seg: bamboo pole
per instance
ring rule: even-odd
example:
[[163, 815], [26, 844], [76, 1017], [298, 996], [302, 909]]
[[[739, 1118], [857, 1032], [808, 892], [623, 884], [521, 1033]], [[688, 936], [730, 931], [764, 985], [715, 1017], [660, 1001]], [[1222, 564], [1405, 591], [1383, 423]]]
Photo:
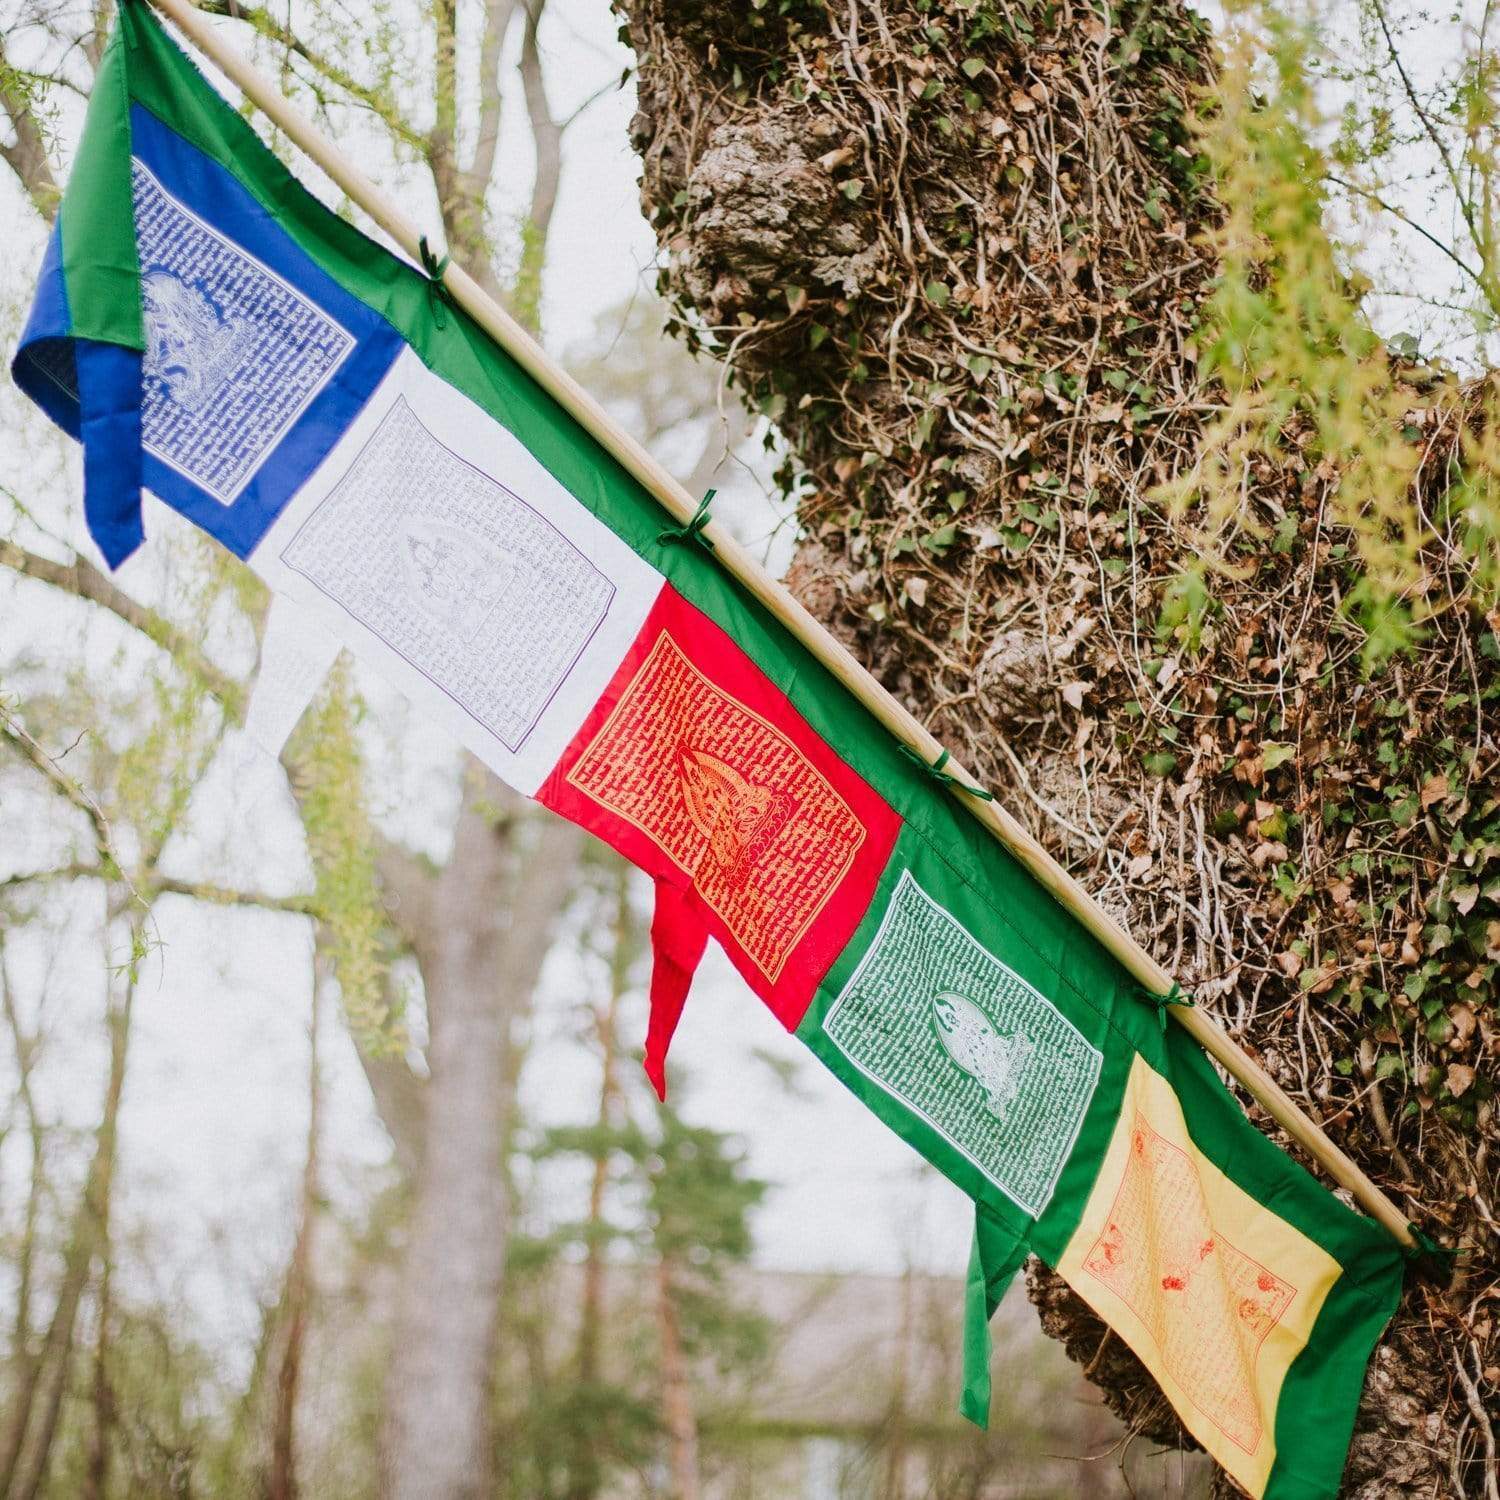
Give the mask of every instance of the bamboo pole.
[[[530, 335], [461, 267], [450, 263], [442, 279], [455, 300], [531, 377], [586, 429], [682, 524], [691, 520], [699, 502], [569, 375], [552, 362]], [[393, 200], [354, 166], [242, 53], [223, 39], [190, 0], [150, 0], [278, 127], [414, 260], [419, 260], [421, 232]], [[932, 764], [945, 748], [734, 538], [711, 520], [702, 534], [713, 543], [716, 559], [800, 641], [888, 730]], [[1404, 1246], [1416, 1246], [1407, 1218], [1370, 1178], [1223, 1029], [1199, 1008], [1172, 1006], [1171, 1015], [1219, 1062], [1316, 1161]], [[1172, 978], [1053, 858], [1038, 841], [998, 803], [975, 798], [954, 787], [954, 795], [1139, 982], [1157, 995], [1171, 991]], [[963, 786], [979, 785], [951, 756], [943, 767]]]

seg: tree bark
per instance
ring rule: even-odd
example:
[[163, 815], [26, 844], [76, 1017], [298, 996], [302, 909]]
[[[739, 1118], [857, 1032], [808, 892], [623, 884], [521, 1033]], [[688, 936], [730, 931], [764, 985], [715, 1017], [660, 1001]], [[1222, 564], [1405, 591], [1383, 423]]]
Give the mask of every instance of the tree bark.
[[[1470, 1248], [1470, 1302], [1496, 1273], [1494, 1111], [1463, 1137], [1407, 1082], [1427, 1047], [1401, 981], [1426, 956], [1412, 939], [1441, 884], [1410, 872], [1443, 867], [1451, 834], [1417, 820], [1402, 840], [1415, 865], [1372, 863], [1366, 889], [1352, 893], [1339, 868], [1378, 814], [1355, 788], [1384, 785], [1367, 725], [1382, 692], [1409, 715], [1410, 778], [1436, 777], [1444, 733], [1475, 745], [1471, 781], [1496, 760], [1494, 733], [1475, 710], [1458, 729], [1444, 719], [1492, 680], [1461, 569], [1433, 574], [1451, 600], [1417, 659], [1394, 668], [1391, 686], [1364, 685], [1325, 503], [1338, 475], [1271, 458], [1247, 469], [1245, 509], [1282, 537], [1243, 578], [1209, 578], [1214, 607], [1197, 635], [1173, 609], [1173, 583], [1191, 557], [1153, 490], [1188, 469], [1220, 394], [1198, 379], [1193, 337], [1216, 269], [1201, 240], [1219, 213], [1195, 155], [1188, 114], [1214, 69], [1208, 29], [1176, 1], [1135, 12], [1076, 3], [1036, 10], [879, 0], [753, 8], [718, 0], [616, 0], [638, 63], [638, 109], [630, 134], [643, 162], [642, 203], [662, 250], [661, 286], [679, 308], [678, 333], [724, 357], [748, 404], [772, 413], [792, 454], [782, 478], [801, 482], [804, 535], [789, 577], [793, 590], [1206, 1003], [1383, 1186]], [[1476, 1358], [1458, 1307], [1426, 1288], [1411, 1295], [1372, 1365], [1345, 1484], [1351, 1496], [1480, 1495], [1494, 1482], [1493, 1421], [1463, 1395]], [[1028, 1280], [1048, 1332], [1060, 1339], [1131, 1427], [1161, 1442], [1187, 1441], [1140, 1362], [1051, 1274], [1035, 1265]], [[1408, 1054], [1387, 1087], [1404, 1091], [1403, 1110], [1348, 1067], [1373, 1024], [1342, 986], [1350, 975], [1378, 986], [1393, 1021], [1376, 1039]], [[1419, 479], [1430, 511], [1440, 507], [1460, 423], [1433, 410], [1435, 467]], [[1481, 1363], [1500, 1363], [1490, 1322]], [[1493, 1041], [1469, 1044], [1469, 1061], [1495, 1053]]]
[[656, 1265], [656, 1297], [660, 1350], [663, 1418], [668, 1440], [671, 1500], [699, 1500], [700, 1489], [697, 1430], [688, 1365], [674, 1300], [672, 1263], [669, 1257], [661, 1256]]
[[423, 973], [429, 1022], [428, 1066], [423, 1153], [402, 1276], [382, 1440], [383, 1494], [390, 1500], [474, 1500], [489, 1493], [491, 1465], [489, 1417], [507, 1227], [501, 1144], [511, 1106], [506, 1059], [517, 1018], [528, 1004], [547, 951], [552, 921], [565, 900], [579, 844], [577, 830], [554, 819], [536, 820], [534, 847], [518, 850], [518, 798], [491, 774], [470, 767], [450, 860], [435, 880], [432, 925], [411, 935]]

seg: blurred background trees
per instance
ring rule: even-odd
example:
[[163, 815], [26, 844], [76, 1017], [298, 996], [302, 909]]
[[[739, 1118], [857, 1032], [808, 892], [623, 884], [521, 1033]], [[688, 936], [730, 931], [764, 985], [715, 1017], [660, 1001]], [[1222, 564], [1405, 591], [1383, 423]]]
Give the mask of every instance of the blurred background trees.
[[[1463, 1257], [1452, 1292], [1416, 1291], [1376, 1363], [1350, 1479], [1355, 1493], [1489, 1495], [1496, 1484], [1495, 968], [1500, 961], [1500, 807], [1496, 790], [1494, 61], [1489, 13], [1237, 7], [1220, 43], [1191, 11], [945, 0], [591, 5], [551, 0], [214, 2], [222, 23], [682, 476], [788, 575], [805, 600], [1130, 923], [1377, 1177]], [[987, 1438], [955, 1418], [963, 1205], [791, 1051], [722, 971], [696, 986], [664, 1109], [640, 1079], [647, 894], [617, 862], [510, 794], [347, 661], [333, 673], [277, 764], [245, 741], [268, 604], [251, 575], [157, 509], [148, 550], [114, 578], [99, 571], [80, 524], [76, 456], [5, 387], [0, 512], [0, 1498], [144, 1497], [861, 1498], [1207, 1494], [1202, 1460], [1148, 1451], [1178, 1433], [1138, 1366], [1043, 1275], [1031, 1278], [1045, 1326], [1108, 1393], [1122, 1427], [1014, 1301], [1000, 1314], [996, 1420]], [[0, 0], [1, 326], [15, 340], [110, 17], [109, 0]]]

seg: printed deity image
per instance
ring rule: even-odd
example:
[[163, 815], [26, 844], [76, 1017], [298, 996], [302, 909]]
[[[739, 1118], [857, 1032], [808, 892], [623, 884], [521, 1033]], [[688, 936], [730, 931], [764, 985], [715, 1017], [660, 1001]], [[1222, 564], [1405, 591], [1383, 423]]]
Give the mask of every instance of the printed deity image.
[[933, 1129], [974, 1164], [1007, 1197], [1031, 1216], [1040, 1214], [1051, 1197], [1097, 1082], [1103, 1058], [1052, 1003], [994, 956], [904, 870], [871, 948], [823, 1019], [825, 1035], [854, 1066]]
[[1263, 1436], [1262, 1414], [1256, 1391], [1255, 1372], [1260, 1349], [1295, 1297], [1295, 1287], [1229, 1242], [1212, 1222], [1189, 1155], [1155, 1131], [1139, 1110], [1133, 1117], [1128, 1161], [1106, 1226], [1083, 1261], [1083, 1270], [1129, 1304], [1144, 1324], [1170, 1373], [1194, 1403], [1241, 1450], [1253, 1455]]
[[643, 832], [691, 878], [696, 889], [767, 979], [776, 980], [787, 958], [849, 868], [865, 837], [864, 827], [839, 792], [776, 726], [720, 689], [696, 667], [669, 633], [663, 631], [606, 723], [569, 773], [568, 782]]
[[438, 623], [465, 643], [472, 644], [494, 608], [504, 599], [516, 569], [496, 550], [473, 533], [419, 518], [409, 518], [404, 527], [402, 559], [412, 596], [433, 614]]
[[146, 165], [132, 162], [133, 205], [142, 271], [141, 291], [146, 343], [143, 365], [142, 442], [145, 449], [225, 504], [234, 499], [260, 462], [321, 391], [355, 345], [353, 336], [281, 277], [202, 220], [163, 187]]
[[512, 751], [521, 747], [603, 620], [616, 591], [613, 584], [552, 522], [502, 484], [452, 452], [430, 432], [404, 397], [398, 397], [330, 494], [314, 509], [281, 552], [282, 560], [393, 650]]

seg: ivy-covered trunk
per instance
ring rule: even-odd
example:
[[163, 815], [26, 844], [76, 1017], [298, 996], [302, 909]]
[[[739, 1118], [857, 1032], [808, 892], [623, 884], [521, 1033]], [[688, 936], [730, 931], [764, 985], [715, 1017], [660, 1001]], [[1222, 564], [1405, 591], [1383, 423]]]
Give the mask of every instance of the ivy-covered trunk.
[[[1158, 489], [1191, 473], [1222, 394], [1197, 372], [1204, 307], [1218, 269], [1210, 237], [1222, 213], [1190, 123], [1215, 57], [1205, 24], [1173, 0], [1129, 10], [982, 0], [618, 0], [640, 72], [633, 136], [679, 335], [725, 360], [747, 400], [778, 422], [806, 531], [789, 579], [795, 591], [1096, 892], [1390, 1193], [1466, 1255], [1453, 1291], [1415, 1285], [1374, 1361], [1345, 1488], [1355, 1496], [1485, 1495], [1495, 1483], [1496, 1269], [1494, 959], [1500, 955], [1500, 824], [1494, 789], [1495, 743], [1480, 710], [1496, 692], [1494, 619], [1473, 608], [1462, 566], [1440, 548], [1424, 586], [1444, 606], [1380, 672], [1366, 676], [1365, 633], [1344, 607], [1359, 568], [1328, 507], [1341, 473], [1320, 455], [1295, 403], [1279, 446], [1244, 457], [1242, 506], [1249, 526], [1230, 570], [1200, 572]], [[1140, 1363], [1049, 1273], [1034, 1265], [1028, 1282], [1044, 1321], [1132, 1427], [1158, 1441], [1183, 1435]], [[1440, 502], [1465, 415], [1416, 370], [1391, 367], [1411, 410], [1413, 494]]]

